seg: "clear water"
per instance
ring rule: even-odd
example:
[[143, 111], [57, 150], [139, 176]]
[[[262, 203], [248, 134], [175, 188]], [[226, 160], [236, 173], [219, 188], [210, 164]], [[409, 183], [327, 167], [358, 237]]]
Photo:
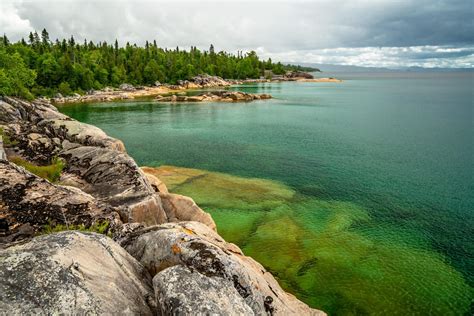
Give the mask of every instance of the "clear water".
[[[220, 233], [229, 240], [235, 242], [274, 273], [285, 288], [309, 304], [333, 314], [468, 314], [473, 312], [474, 254], [473, 131], [474, 79], [471, 73], [338, 74], [344, 83], [278, 83], [245, 85], [233, 89], [274, 95], [274, 100], [245, 103], [162, 104], [146, 101], [69, 105], [59, 108], [63, 113], [104, 129], [107, 133], [124, 141], [130, 155], [141, 165], [156, 166], [171, 165], [212, 171], [206, 181], [198, 179], [175, 187], [176, 192], [190, 195], [215, 218]], [[245, 180], [250, 177], [267, 180]]]

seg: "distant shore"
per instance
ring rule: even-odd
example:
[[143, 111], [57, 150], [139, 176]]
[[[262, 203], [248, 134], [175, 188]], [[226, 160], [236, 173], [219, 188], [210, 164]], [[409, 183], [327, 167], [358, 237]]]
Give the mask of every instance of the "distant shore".
[[[155, 97], [159, 100], [174, 94], [184, 92], [190, 90], [225, 88], [238, 85], [252, 83], [281, 82], [325, 82], [338, 83], [343, 81], [335, 78], [314, 78], [310, 75], [306, 74], [301, 74], [301, 76], [287, 77], [283, 76], [279, 76], [275, 78], [261, 79], [251, 79], [241, 80], [225, 79], [215, 76], [202, 75], [189, 80], [179, 81], [177, 85], [161, 84], [157, 82], [155, 86], [133, 86], [129, 84], [123, 84], [116, 88], [109, 87], [99, 90], [92, 90], [84, 95], [75, 94], [70, 96], [63, 96], [59, 94], [52, 98], [43, 98], [48, 100], [55, 104], [79, 103], [98, 102], [105, 102], [121, 100], [127, 100], [150, 97]], [[262, 98], [262, 95], [254, 94], [255, 98], [239, 99], [235, 101], [243, 101], [265, 99], [271, 98], [271, 96], [265, 94]]]

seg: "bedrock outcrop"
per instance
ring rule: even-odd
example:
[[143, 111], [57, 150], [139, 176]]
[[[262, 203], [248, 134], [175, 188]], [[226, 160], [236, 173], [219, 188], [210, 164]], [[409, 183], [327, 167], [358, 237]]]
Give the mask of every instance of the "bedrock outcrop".
[[154, 315], [156, 310], [154, 295], [150, 276], [141, 264], [110, 238], [99, 234], [68, 231], [34, 238], [29, 243], [8, 248], [0, 252], [0, 314], [11, 315]]
[[195, 95], [190, 95], [190, 96], [174, 94], [165, 96], [157, 96], [156, 99], [159, 102], [248, 102], [256, 100], [272, 99], [271, 95], [267, 94], [254, 94], [236, 91], [221, 90], [219, 91], [209, 91], [205, 92]]
[[[173, 314], [225, 314], [231, 310], [233, 314], [262, 315], [325, 315], [319, 311], [310, 308], [291, 295], [283, 291], [275, 279], [265, 268], [249, 257], [246, 257], [236, 245], [226, 242], [214, 231], [204, 224], [196, 222], [181, 222], [165, 224], [136, 231], [120, 240], [121, 245], [147, 269], [153, 278], [156, 299], [159, 309], [163, 312], [167, 311]], [[235, 309], [230, 306], [235, 305]]]
[[121, 141], [108, 136], [103, 131], [96, 127], [76, 121], [58, 112], [56, 108], [47, 102], [28, 102], [12, 98], [5, 97], [0, 103], [0, 113], [6, 113], [0, 116], [0, 123], [3, 127], [4, 133], [8, 135], [11, 145], [5, 150], [8, 157], [16, 156], [38, 165], [44, 165], [50, 163], [56, 156], [64, 160], [65, 164], [59, 183], [77, 188], [95, 198], [97, 202], [101, 202], [117, 209], [123, 222], [142, 222], [148, 225], [152, 225], [167, 222], [167, 218], [159, 197], [133, 159], [125, 153], [125, 147]]
[[114, 226], [119, 221], [117, 209], [106, 204], [99, 202], [90, 195], [80, 190], [70, 187], [56, 185], [34, 175], [22, 168], [10, 163], [5, 160], [0, 160], [0, 248], [9, 243], [32, 237], [47, 225], [79, 226], [89, 227], [96, 223], [107, 222]]
[[[12, 98], [4, 98], [0, 103], [0, 123], [3, 135], [9, 142], [0, 145], [0, 221], [0, 314], [16, 315], [31, 314], [189, 315], [200, 314], [235, 315], [318, 315], [323, 313], [310, 308], [291, 295], [284, 292], [273, 277], [264, 267], [245, 255], [236, 245], [225, 242], [217, 233], [213, 218], [198, 206], [191, 198], [171, 193], [161, 181], [147, 168], [140, 169], [132, 158], [128, 156], [122, 143], [95, 127], [81, 123], [59, 113], [55, 107], [44, 101], [31, 103]], [[53, 183], [32, 173], [10, 161], [14, 156], [37, 166], [48, 164], [53, 158], [62, 160], [65, 165], [58, 182]], [[46, 228], [94, 230], [95, 224], [101, 224], [103, 235], [89, 232], [69, 231], [43, 235], [49, 232]]]

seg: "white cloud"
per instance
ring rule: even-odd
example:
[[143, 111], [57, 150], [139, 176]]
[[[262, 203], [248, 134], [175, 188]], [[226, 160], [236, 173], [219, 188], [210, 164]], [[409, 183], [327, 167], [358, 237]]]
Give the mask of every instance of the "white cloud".
[[16, 7], [13, 2], [9, 1], [0, 1], [0, 29], [1, 35], [6, 34], [14, 39], [18, 39], [24, 36], [30, 32], [32, 28], [28, 19], [21, 18]]
[[261, 48], [258, 49], [259, 56], [287, 62], [317, 63], [326, 64], [355, 65], [369, 67], [385, 67], [389, 68], [412, 67], [422, 67], [431, 68], [435, 67], [448, 68], [474, 68], [474, 46], [460, 48], [433, 46], [415, 46], [413, 47], [374, 47], [352, 48], [342, 48], [311, 50], [297, 51], [292, 51], [277, 53], [268, 52]]
[[[371, 0], [257, 1], [196, 1], [96, 0], [0, 0], [0, 28], [14, 41], [27, 36], [29, 31], [47, 29], [53, 39], [74, 36], [77, 41], [88, 40], [113, 42], [117, 37], [122, 45], [128, 42], [143, 45], [146, 40], [156, 39], [160, 46], [171, 48], [178, 46], [182, 48], [197, 47], [207, 49], [211, 43], [219, 50], [231, 51], [258, 49], [265, 57], [270, 56], [278, 60], [299, 62], [307, 61], [386, 66], [404, 64], [448, 64], [451, 59], [454, 65], [472, 64], [472, 57], [455, 55], [457, 49], [474, 45], [472, 18], [472, 4], [467, 0], [439, 0], [435, 2], [428, 0]], [[425, 56], [423, 60], [415, 60], [428, 52], [433, 55], [432, 60]], [[438, 47], [438, 52], [429, 50], [425, 47]]]

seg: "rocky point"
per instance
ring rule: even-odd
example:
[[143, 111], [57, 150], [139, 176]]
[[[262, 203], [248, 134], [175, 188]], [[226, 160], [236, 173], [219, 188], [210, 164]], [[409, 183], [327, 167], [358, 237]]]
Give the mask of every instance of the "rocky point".
[[[31, 314], [187, 315], [198, 314], [241, 315], [324, 315], [321, 311], [312, 309], [281, 288], [271, 273], [251, 258], [245, 256], [237, 246], [226, 242], [216, 231], [216, 226], [210, 215], [202, 210], [191, 198], [171, 193], [149, 168], [140, 168], [126, 152], [122, 142], [107, 135], [96, 127], [79, 122], [59, 113], [55, 107], [45, 100], [30, 102], [4, 96], [0, 101], [0, 124], [3, 140], [0, 144], [0, 314], [16, 315]], [[58, 179], [54, 182], [42, 178], [13, 162], [19, 159], [39, 168], [59, 159], [63, 165]]]

